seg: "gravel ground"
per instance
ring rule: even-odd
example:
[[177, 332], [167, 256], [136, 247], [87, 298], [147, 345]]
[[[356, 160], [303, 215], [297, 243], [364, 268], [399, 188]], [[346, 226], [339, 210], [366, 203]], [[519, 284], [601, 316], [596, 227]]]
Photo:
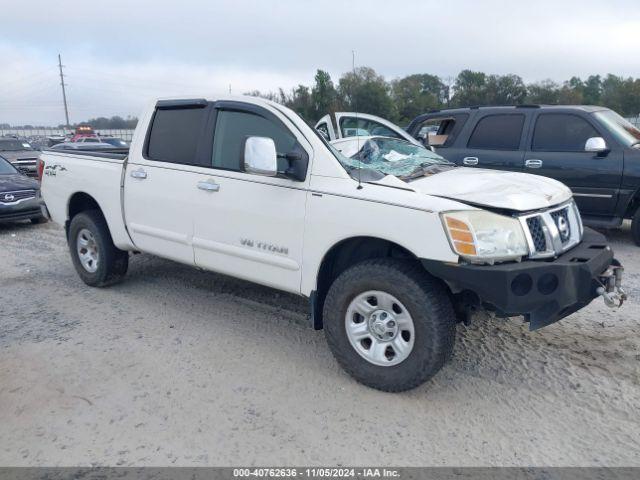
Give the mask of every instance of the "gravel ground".
[[429, 384], [404, 394], [386, 394], [359, 385], [341, 371], [329, 353], [322, 333], [307, 328], [306, 303], [295, 296], [145, 255], [133, 256], [126, 282], [107, 289], [89, 289], [78, 279], [71, 264], [61, 229], [54, 225], [12, 225], [0, 227], [0, 466], [174, 465], [184, 466], [253, 464], [324, 465], [575, 465], [640, 466], [640, 318], [640, 249], [632, 244], [628, 230], [609, 232], [617, 257], [625, 264], [630, 300], [620, 311], [608, 310], [600, 300], [557, 324], [533, 333], [518, 319], [501, 320], [480, 317], [469, 327], [459, 326], [454, 359]]

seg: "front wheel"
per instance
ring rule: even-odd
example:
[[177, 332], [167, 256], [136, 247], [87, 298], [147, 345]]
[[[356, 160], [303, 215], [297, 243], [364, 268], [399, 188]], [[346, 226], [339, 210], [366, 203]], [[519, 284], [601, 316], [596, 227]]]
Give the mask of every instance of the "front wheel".
[[636, 244], [636, 245], [640, 246], [640, 208], [638, 208], [635, 214], [632, 219], [631, 230], [632, 235], [633, 239]]
[[113, 284], [121, 280], [128, 268], [128, 253], [115, 247], [106, 222], [100, 211], [93, 210], [80, 213], [72, 218], [68, 233], [68, 240], [70, 252], [74, 266], [78, 274], [88, 286], [101, 287]]
[[455, 334], [455, 316], [447, 290], [439, 281], [431, 276], [419, 265], [413, 262], [390, 259], [379, 259], [362, 262], [343, 272], [332, 284], [325, 300], [323, 314], [325, 335], [332, 352], [340, 365], [359, 382], [377, 389], [396, 392], [412, 389], [422, 384], [438, 372], [452, 354]]

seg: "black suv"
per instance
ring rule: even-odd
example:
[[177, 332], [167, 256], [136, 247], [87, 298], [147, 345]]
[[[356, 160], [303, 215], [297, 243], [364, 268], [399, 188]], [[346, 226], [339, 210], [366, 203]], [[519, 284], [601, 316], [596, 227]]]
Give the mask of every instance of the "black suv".
[[585, 223], [597, 227], [611, 228], [620, 226], [624, 218], [631, 218], [634, 241], [640, 246], [640, 130], [612, 110], [593, 106], [527, 106], [504, 107], [476, 107], [433, 111], [419, 116], [412, 121], [406, 129], [411, 135], [436, 149], [439, 154], [459, 165], [523, 172], [547, 176], [563, 182], [572, 189]]

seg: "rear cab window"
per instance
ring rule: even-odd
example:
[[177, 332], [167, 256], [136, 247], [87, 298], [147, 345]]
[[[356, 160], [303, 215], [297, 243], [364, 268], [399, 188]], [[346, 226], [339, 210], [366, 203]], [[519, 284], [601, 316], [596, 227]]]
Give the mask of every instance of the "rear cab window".
[[477, 123], [469, 140], [467, 146], [469, 148], [484, 150], [519, 150], [525, 119], [525, 114], [491, 114], [482, 117]]

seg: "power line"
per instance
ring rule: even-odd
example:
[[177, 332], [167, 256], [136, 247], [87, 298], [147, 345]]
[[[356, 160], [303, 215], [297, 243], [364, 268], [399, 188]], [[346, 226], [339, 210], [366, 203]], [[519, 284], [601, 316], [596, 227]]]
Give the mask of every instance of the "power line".
[[59, 65], [58, 63], [59, 68], [60, 78], [62, 90], [63, 100], [65, 113], [66, 125], [68, 129], [70, 125], [68, 110], [66, 94], [65, 87], [63, 71], [63, 67], [61, 59], [61, 54], [58, 55]]

